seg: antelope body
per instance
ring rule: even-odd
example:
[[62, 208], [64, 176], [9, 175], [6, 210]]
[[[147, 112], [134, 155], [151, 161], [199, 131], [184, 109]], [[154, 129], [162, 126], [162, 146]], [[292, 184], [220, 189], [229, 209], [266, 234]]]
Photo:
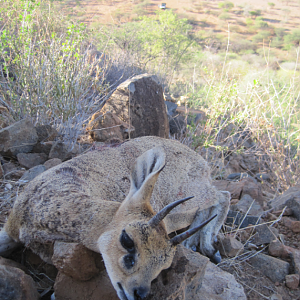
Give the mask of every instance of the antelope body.
[[[199, 246], [202, 253], [212, 258], [216, 255], [213, 242], [227, 214], [229, 203], [229, 195], [218, 191], [212, 186], [208, 165], [201, 156], [179, 142], [155, 137], [141, 137], [113, 147], [105, 147], [89, 152], [57, 166], [45, 172], [29, 183], [16, 201], [6, 224], [0, 234], [0, 255], [13, 248], [21, 242], [38, 254], [50, 264], [54, 241], [75, 242], [81, 243], [90, 249], [102, 254], [109, 277], [121, 300], [131, 300], [142, 299], [149, 293], [151, 282], [163, 270], [171, 265], [176, 245], [184, 240], [185, 246], [192, 249]], [[190, 226], [190, 230], [170, 239], [168, 234]], [[216, 214], [218, 215], [201, 231], [202, 222]], [[194, 196], [190, 201], [188, 196]]]

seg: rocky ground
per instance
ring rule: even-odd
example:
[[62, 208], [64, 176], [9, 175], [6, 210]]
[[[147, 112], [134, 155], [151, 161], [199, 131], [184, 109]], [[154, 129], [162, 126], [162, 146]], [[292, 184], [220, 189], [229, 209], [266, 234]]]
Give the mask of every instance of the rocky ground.
[[[267, 299], [279, 300], [300, 299], [299, 277], [300, 271], [300, 185], [293, 186], [280, 196], [272, 194], [269, 174], [259, 173], [258, 162], [252, 157], [239, 154], [229, 161], [227, 167], [228, 177], [213, 181], [218, 190], [230, 192], [232, 197], [230, 211], [226, 222], [216, 244], [223, 258], [219, 268], [234, 275], [235, 280], [226, 273], [208, 263], [207, 259], [199, 255], [195, 259], [193, 255], [180, 248], [177, 262], [182, 260], [191, 261], [183, 267], [190, 271], [175, 280], [186, 283], [184, 287], [180, 285], [178, 292], [191, 285], [190, 273], [199, 275], [198, 289], [202, 285], [201, 295], [211, 295], [206, 299], [246, 299], [241, 293], [243, 286], [247, 299]], [[126, 116], [120, 120], [117, 105], [111, 105], [108, 113], [103, 111], [93, 118], [87, 129], [87, 133], [72, 149], [61, 140], [57, 131], [48, 125], [34, 127], [29, 120], [22, 120], [0, 130], [0, 218], [0, 226], [4, 225], [16, 197], [22, 190], [26, 183], [44, 171], [86, 151], [91, 151], [108, 143], [119, 142], [138, 131], [153, 130], [145, 135], [153, 134], [165, 137], [168, 127], [181, 131], [184, 125], [183, 118], [178, 124], [178, 116], [174, 128], [174, 113], [178, 112], [176, 105], [167, 103], [168, 113], [152, 116], [160, 126], [156, 127], [137, 120], [147, 113], [146, 107], [149, 98], [145, 92], [131, 97], [134, 101], [138, 101], [139, 113], [134, 115], [137, 119], [132, 123], [141, 125], [127, 126]], [[22, 247], [8, 256], [9, 260], [0, 257], [0, 274], [4, 277], [14, 276], [16, 284], [21, 280], [25, 288], [19, 293], [25, 293], [30, 300], [36, 299], [37, 295], [29, 287], [35, 285], [43, 299], [49, 299], [55, 282], [57, 290], [67, 285], [74, 287], [87, 282], [82, 290], [96, 288], [91, 278], [95, 276], [106, 286], [110, 286], [100, 258], [75, 245], [70, 248], [62, 244], [58, 251], [55, 266], [47, 264], [29, 250]], [[155, 80], [147, 76], [135, 79], [136, 86], [145, 84], [148, 88], [152, 85], [157, 90]], [[128, 101], [128, 97], [117, 90], [112, 97], [117, 104]], [[87, 260], [92, 261], [91, 268], [84, 273], [87, 277], [83, 278], [81, 262], [85, 256]], [[67, 276], [70, 265], [65, 264], [70, 259], [73, 273], [79, 274], [77, 280]], [[115, 293], [108, 287], [106, 297], [114, 300]], [[200, 270], [199, 264], [206, 265], [206, 273]], [[176, 274], [176, 268], [183, 269], [174, 261], [174, 269]], [[161, 286], [161, 278], [154, 283], [157, 287]], [[12, 272], [12, 268], [25, 271], [30, 277], [21, 271]], [[203, 112], [197, 112], [199, 119], [203, 119]], [[161, 89], [161, 102], [165, 105]], [[105, 134], [100, 129], [109, 128]], [[159, 276], [174, 276], [171, 273]], [[162, 284], [160, 291], [166, 290]], [[250, 147], [249, 137], [245, 136]]]

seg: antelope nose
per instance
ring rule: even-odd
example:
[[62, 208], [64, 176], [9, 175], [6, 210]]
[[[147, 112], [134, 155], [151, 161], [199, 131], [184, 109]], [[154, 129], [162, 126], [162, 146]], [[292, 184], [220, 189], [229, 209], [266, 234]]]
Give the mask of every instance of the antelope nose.
[[137, 300], [144, 299], [148, 294], [150, 290], [149, 288], [145, 287], [138, 287], [140, 288], [136, 288], [134, 291], [134, 299]]

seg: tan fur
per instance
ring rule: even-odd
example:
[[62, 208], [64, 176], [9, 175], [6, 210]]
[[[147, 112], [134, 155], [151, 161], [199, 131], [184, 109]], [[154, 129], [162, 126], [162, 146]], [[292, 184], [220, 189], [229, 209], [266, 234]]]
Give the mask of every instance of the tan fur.
[[[217, 191], [212, 185], [209, 168], [200, 155], [176, 141], [163, 139], [156, 137], [144, 137], [131, 140], [114, 147], [107, 147], [89, 152], [55, 167], [45, 172], [28, 184], [24, 191], [17, 199], [4, 231], [16, 241], [21, 242], [41, 255], [46, 261], [51, 262], [51, 245], [56, 240], [81, 243], [91, 250], [102, 253], [111, 280], [121, 300], [139, 299], [134, 294], [140, 288], [141, 294], [146, 293], [150, 288], [151, 281], [159, 274], [161, 270], [170, 266], [174, 255], [174, 248], [170, 243], [167, 234], [199, 222], [217, 210], [219, 215], [206, 230], [203, 237], [199, 236], [201, 249], [204, 254], [213, 255], [212, 241], [220, 228], [228, 209], [228, 197]], [[123, 259], [127, 252], [119, 241], [123, 228], [134, 241], [137, 259], [134, 266], [129, 270], [124, 267]], [[178, 206], [154, 229], [146, 225], [153, 215], [170, 203], [188, 196], [196, 197]], [[200, 243], [191, 239], [184, 244], [189, 247]], [[125, 290], [120, 291], [119, 282]]]

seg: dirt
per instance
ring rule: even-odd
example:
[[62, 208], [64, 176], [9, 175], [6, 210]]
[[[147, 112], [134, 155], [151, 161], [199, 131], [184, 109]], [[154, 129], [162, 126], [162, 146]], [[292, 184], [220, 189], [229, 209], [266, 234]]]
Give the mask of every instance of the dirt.
[[[275, 283], [265, 276], [258, 270], [254, 268], [246, 261], [242, 262], [238, 260], [234, 260], [231, 265], [227, 264], [220, 266], [223, 270], [233, 274], [238, 282], [243, 285], [244, 289], [246, 295], [248, 300], [256, 300], [269, 299], [273, 294], [277, 294], [281, 295], [283, 300], [300, 300], [300, 290], [299, 285], [296, 290], [292, 290], [285, 286], [285, 282], [278, 283], [280, 282]], [[296, 249], [300, 249], [300, 233], [296, 234], [282, 224], [281, 220], [273, 226], [278, 229], [279, 233], [284, 235], [284, 244], [288, 246], [292, 247]], [[268, 248], [266, 247], [261, 253], [268, 254]], [[283, 259], [290, 263], [290, 259]]]
[[[108, 0], [104, 1], [94, 0], [88, 1], [61, 1], [63, 2], [53, 1], [62, 8], [65, 13], [72, 17], [75, 17], [84, 23], [91, 25], [94, 23], [104, 24], [108, 24], [112, 23], [117, 24], [130, 21], [141, 16], [134, 11], [134, 7], [142, 1], [134, 1]], [[254, 0], [249, 3], [243, 0], [232, 0], [235, 6], [233, 9], [227, 12], [230, 16], [228, 22], [230, 26], [235, 25], [241, 26], [241, 34], [246, 28], [240, 24], [246, 25], [245, 21], [248, 16], [244, 16], [242, 7], [248, 7], [248, 11], [260, 9], [263, 17], [271, 25], [277, 27], [283, 27], [290, 30], [299, 28], [300, 22], [299, 13], [300, 15], [300, 5], [299, 1], [283, 1], [275, 0], [270, 2], [276, 4], [272, 9], [268, 4], [270, 1], [264, 1]], [[228, 30], [227, 21], [221, 21], [218, 16], [222, 13], [222, 9], [218, 8], [219, 3], [224, 1], [207, 1], [185, 0], [171, 0], [167, 1], [155, 0], [150, 0], [148, 5], [145, 9], [145, 13], [149, 15], [154, 14], [159, 8], [158, 6], [164, 1], [167, 5], [167, 9], [171, 9], [181, 16], [192, 20], [196, 31], [201, 30], [213, 29], [214, 31], [222, 33], [226, 35]], [[116, 11], [121, 16], [117, 17]]]

